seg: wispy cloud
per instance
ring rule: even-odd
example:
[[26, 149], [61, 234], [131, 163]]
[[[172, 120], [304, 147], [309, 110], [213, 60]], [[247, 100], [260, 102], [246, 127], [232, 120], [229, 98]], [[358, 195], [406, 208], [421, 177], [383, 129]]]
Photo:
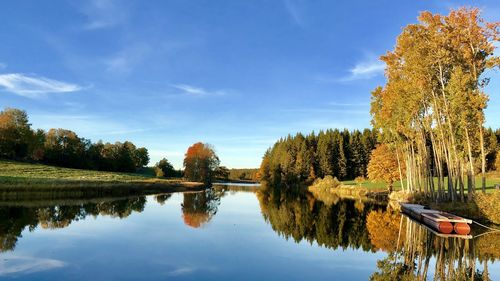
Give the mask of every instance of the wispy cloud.
[[136, 66], [142, 62], [146, 56], [150, 53], [151, 49], [147, 44], [140, 44], [131, 47], [125, 48], [109, 58], [105, 59], [104, 62], [107, 71], [116, 74], [128, 74], [132, 72]]
[[7, 74], [0, 74], [0, 87], [3, 87], [7, 91], [23, 96], [33, 98], [50, 93], [63, 93], [79, 91], [83, 88], [78, 85], [55, 80], [39, 76], [22, 74], [20, 73], [11, 73]]
[[283, 2], [286, 10], [295, 24], [303, 28], [305, 27], [306, 23], [304, 18], [304, 14], [303, 10], [304, 2], [300, 0], [284, 0]]
[[194, 96], [200, 96], [198, 97], [207, 96], [218, 96], [227, 95], [229, 92], [226, 90], [215, 90], [213, 91], [207, 90], [203, 88], [185, 84], [175, 84], [170, 86], [172, 86], [172, 87], [182, 91], [184, 94]]
[[184, 267], [180, 267], [169, 272], [168, 275], [173, 276], [179, 276], [193, 273], [193, 272], [197, 271], [197, 268], [188, 266]]
[[84, 26], [84, 29], [93, 30], [113, 27], [123, 23], [127, 20], [128, 16], [128, 11], [124, 7], [124, 3], [113, 0], [92, 0], [85, 5], [82, 9], [82, 13], [87, 17], [87, 21]]
[[7, 66], [7, 64], [0, 62], [0, 69], [5, 69]]
[[364, 60], [359, 62], [349, 69], [347, 70], [348, 74], [340, 77], [333, 77], [330, 75], [318, 75], [314, 77], [315, 80], [321, 82], [349, 82], [359, 80], [364, 80], [373, 78], [384, 73], [385, 65], [384, 63], [373, 56], [369, 56]]
[[379, 74], [382, 74], [385, 68], [385, 64], [382, 62], [377, 60], [373, 60], [371, 61], [358, 63], [351, 69], [350, 70], [351, 75], [348, 78], [352, 80], [364, 79], [368, 79], [373, 77]]
[[3, 257], [0, 263], [0, 276], [19, 273], [32, 273], [37, 272], [44, 271], [65, 266], [65, 263], [62, 261], [54, 259], [39, 258], [33, 257], [21, 257], [12, 255], [8, 255]]

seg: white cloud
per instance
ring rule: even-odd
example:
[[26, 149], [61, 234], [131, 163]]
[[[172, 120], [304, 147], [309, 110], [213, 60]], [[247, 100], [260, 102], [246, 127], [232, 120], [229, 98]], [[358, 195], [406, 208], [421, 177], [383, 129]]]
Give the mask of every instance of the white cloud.
[[45, 77], [29, 75], [18, 73], [10, 73], [8, 74], [0, 74], [0, 87], [3, 87], [7, 91], [26, 97], [37, 97], [49, 93], [65, 93], [78, 91], [83, 88], [78, 85], [64, 82], [46, 78]]
[[83, 7], [82, 12], [86, 16], [88, 20], [84, 26], [84, 29], [91, 30], [107, 28], [113, 27], [123, 23], [128, 19], [128, 13], [126, 9], [124, 9], [124, 5], [122, 2], [118, 2], [114, 0], [92, 0]]
[[294, 0], [284, 0], [284, 5], [286, 9], [286, 10], [292, 19], [294, 23], [301, 27], [305, 27], [305, 23], [303, 10], [303, 6], [304, 6], [302, 1]]
[[197, 271], [197, 268], [188, 266], [186, 267], [180, 267], [169, 272], [168, 275], [173, 276], [179, 276], [193, 273], [193, 272]]
[[371, 78], [379, 74], [382, 74], [385, 68], [385, 64], [383, 62], [379, 61], [369, 61], [367, 62], [363, 62], [359, 63], [354, 67], [350, 70], [351, 76], [349, 77], [353, 80], [362, 79], [366, 79]]
[[44, 271], [65, 266], [64, 262], [59, 260], [31, 257], [21, 257], [10, 255], [6, 255], [8, 256], [4, 256], [0, 262], [0, 276], [11, 274], [20, 273], [32, 273], [37, 272]]
[[224, 90], [220, 90], [210, 91], [203, 88], [185, 84], [175, 84], [170, 86], [180, 90], [185, 94], [193, 96], [220, 96], [228, 94], [228, 92]]
[[385, 63], [384, 63], [373, 56], [368, 56], [368, 58], [363, 61], [359, 62], [348, 70], [349, 74], [342, 77], [335, 77], [331, 75], [318, 75], [314, 77], [315, 81], [328, 83], [349, 82], [359, 80], [371, 79], [379, 75], [383, 75], [385, 68]]

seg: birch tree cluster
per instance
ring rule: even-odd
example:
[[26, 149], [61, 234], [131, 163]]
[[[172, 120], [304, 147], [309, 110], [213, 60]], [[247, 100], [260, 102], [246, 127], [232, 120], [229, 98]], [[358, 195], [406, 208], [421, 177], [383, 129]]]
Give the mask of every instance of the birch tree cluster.
[[485, 110], [489, 97], [485, 90], [490, 80], [488, 76], [500, 67], [500, 58], [494, 55], [495, 45], [499, 40], [499, 23], [486, 22], [481, 16], [478, 9], [461, 8], [452, 11], [446, 16], [423, 11], [418, 18], [418, 23], [407, 25], [397, 39], [395, 48], [381, 57], [385, 64], [386, 85], [375, 89], [372, 93], [371, 111], [373, 128], [380, 132], [381, 141], [395, 151], [400, 167], [405, 166], [405, 170], [401, 177], [403, 189], [408, 192], [423, 192], [437, 200], [465, 200], [467, 194], [470, 199], [475, 189], [475, 176], [481, 173], [483, 192], [485, 188], [486, 157], [485, 130]]

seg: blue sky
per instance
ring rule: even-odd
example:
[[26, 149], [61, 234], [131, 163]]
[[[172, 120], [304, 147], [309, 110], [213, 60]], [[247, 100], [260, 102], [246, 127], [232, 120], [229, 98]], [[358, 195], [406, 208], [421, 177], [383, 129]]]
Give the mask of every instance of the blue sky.
[[[280, 137], [291, 133], [333, 128], [364, 128], [370, 126], [369, 105], [371, 89], [384, 84], [383, 66], [377, 57], [393, 48], [397, 36], [405, 25], [415, 22], [420, 10], [446, 13], [452, 8], [473, 4], [483, 10], [483, 16], [490, 21], [500, 21], [500, 1], [449, 2], [445, 1], [314, 1], [287, 0], [165, 1], [18, 1], [2, 2], [0, 10], [0, 107], [14, 107], [27, 110], [34, 128], [68, 128], [93, 141], [131, 141], [149, 149], [152, 164], [165, 156], [179, 169], [182, 164], [183, 155], [190, 144], [201, 141], [213, 144], [224, 165], [231, 167], [258, 167], [264, 151]], [[499, 71], [489, 73], [493, 79], [488, 88], [491, 98], [487, 112], [487, 126], [500, 127]]]

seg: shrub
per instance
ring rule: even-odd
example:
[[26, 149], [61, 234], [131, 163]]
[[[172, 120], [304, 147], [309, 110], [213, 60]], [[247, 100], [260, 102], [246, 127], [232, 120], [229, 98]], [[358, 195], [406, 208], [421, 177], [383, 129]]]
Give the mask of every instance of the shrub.
[[480, 211], [483, 215], [485, 217], [490, 221], [496, 224], [500, 224], [500, 190], [495, 190], [492, 194], [476, 193], [474, 196], [474, 201]]
[[322, 189], [336, 188], [340, 186], [341, 184], [341, 182], [335, 177], [330, 176], [332, 175], [327, 175], [322, 179], [318, 179], [313, 183], [312, 187]]
[[156, 177], [160, 178], [164, 177], [164, 173], [162, 169], [157, 166], [154, 167], [155, 175]]
[[363, 176], [359, 176], [357, 177], [356, 177], [354, 181], [355, 181], [355, 183], [361, 186], [363, 182], [364, 183], [366, 180], [367, 179]]

